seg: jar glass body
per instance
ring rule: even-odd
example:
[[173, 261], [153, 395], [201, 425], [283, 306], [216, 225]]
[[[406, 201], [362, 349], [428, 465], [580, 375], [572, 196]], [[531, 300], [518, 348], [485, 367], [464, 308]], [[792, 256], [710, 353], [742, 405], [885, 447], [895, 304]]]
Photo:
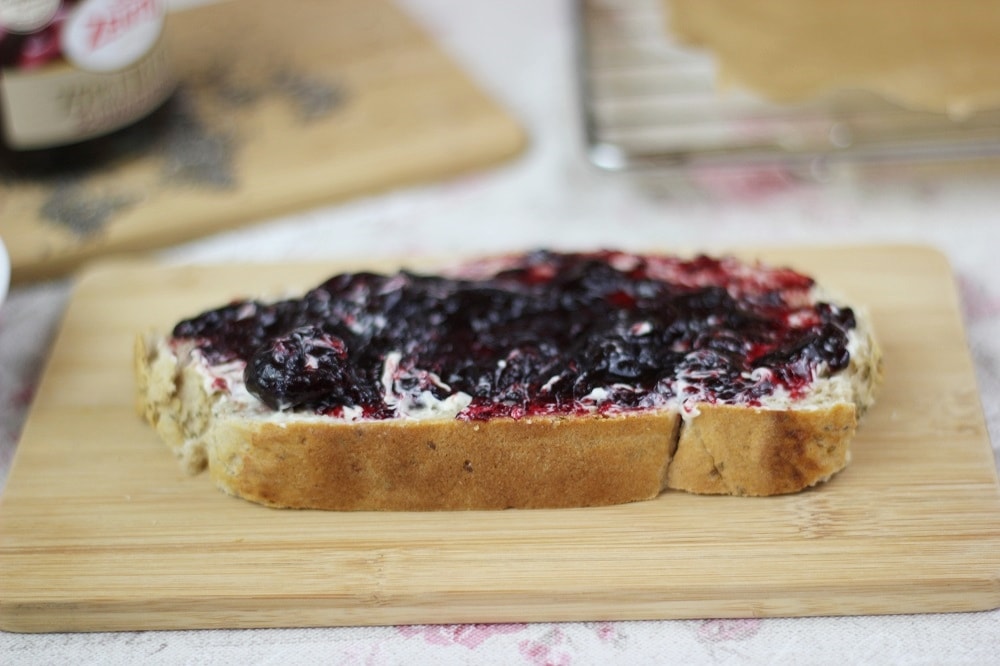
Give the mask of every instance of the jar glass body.
[[174, 91], [176, 84], [165, 40], [167, 17], [165, 0], [0, 0], [0, 172], [18, 175], [49, 173], [97, 165], [138, 147], [139, 138], [150, 135], [140, 125], [145, 122], [163, 122], [156, 115]]

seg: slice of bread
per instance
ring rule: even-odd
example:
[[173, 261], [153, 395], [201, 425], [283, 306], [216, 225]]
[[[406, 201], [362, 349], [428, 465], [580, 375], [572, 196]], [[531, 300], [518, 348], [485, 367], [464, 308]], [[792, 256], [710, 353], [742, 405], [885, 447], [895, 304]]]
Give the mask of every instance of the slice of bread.
[[[350, 344], [377, 354], [374, 407], [342, 378], [356, 371], [336, 365], [340, 398], [297, 386], [329, 358], [348, 358], [339, 338], [313, 328], [305, 341], [283, 329], [261, 346], [259, 315], [270, 326], [276, 316], [271, 304], [243, 302], [186, 321], [168, 335], [148, 333], [137, 336], [135, 354], [138, 408], [191, 474], [207, 468], [216, 485], [230, 494], [270, 506], [340, 510], [413, 510], [575, 507], [615, 504], [653, 498], [669, 488], [704, 494], [767, 495], [795, 492], [825, 480], [846, 466], [859, 417], [872, 405], [882, 362], [867, 314], [827, 299], [811, 279], [790, 271], [726, 259], [659, 257], [603, 252], [587, 254], [538, 253], [480, 260], [448, 272], [442, 283], [405, 273], [381, 278], [368, 290], [336, 291], [335, 286], [372, 279], [365, 274], [337, 276], [307, 295], [321, 297], [326, 326], [351, 325]], [[496, 289], [533, 294], [569, 288], [561, 275], [575, 271], [573, 285], [587, 282], [584, 298], [600, 307], [576, 315], [579, 302], [542, 294], [558, 311], [519, 312], [514, 325], [487, 307], [532, 310], [521, 301], [498, 300]], [[409, 284], [427, 285], [434, 298], [405, 310], [403, 330], [416, 330], [420, 345], [402, 338], [394, 348], [370, 336], [370, 328], [391, 328], [391, 316], [376, 311], [410, 297]], [[462, 373], [437, 364], [430, 370], [412, 365], [421, 345], [435, 345], [442, 358], [479, 359], [488, 367], [463, 392], [452, 387]], [[237, 342], [246, 345], [246, 322], [254, 322], [253, 349], [221, 352], [213, 347], [211, 328], [221, 315], [240, 326]], [[657, 380], [631, 385], [623, 376], [658, 376], [648, 344], [676, 324], [675, 350], [654, 356], [681, 364]], [[751, 360], [737, 377], [741, 390], [720, 384], [720, 373], [703, 364], [713, 349]], [[513, 372], [516, 359], [552, 348], [542, 365], [549, 381], [488, 382]], [[294, 301], [296, 332], [317, 322], [315, 301]], [[682, 307], [704, 308], [702, 292], [737, 309], [733, 316], [716, 309], [689, 318]], [[507, 321], [499, 357], [481, 351], [497, 320]], [[787, 338], [764, 349], [759, 328], [768, 316]], [[611, 358], [566, 349], [592, 333], [602, 331], [593, 348], [607, 350]], [[757, 341], [733, 340], [740, 326], [719, 324], [718, 319], [743, 321]], [[839, 328], [816, 327], [815, 311], [836, 313]], [[584, 384], [583, 378], [596, 376], [583, 359], [603, 368], [598, 384]], [[646, 297], [651, 290], [671, 294], [668, 307]], [[793, 359], [789, 367], [767, 365], [779, 352]], [[645, 313], [637, 303], [645, 298], [661, 309]], [[538, 331], [558, 337], [558, 345], [538, 341]], [[607, 289], [593, 286], [599, 274], [615, 283]], [[828, 349], [837, 367], [816, 355], [818, 349]], [[297, 357], [287, 350], [294, 343], [306, 345]], [[337, 300], [349, 301], [351, 315], [345, 315]], [[840, 347], [821, 336], [832, 329]], [[622, 319], [612, 326], [597, 320], [610, 317]], [[443, 310], [461, 323], [448, 324]], [[583, 388], [567, 392], [570, 380]]]

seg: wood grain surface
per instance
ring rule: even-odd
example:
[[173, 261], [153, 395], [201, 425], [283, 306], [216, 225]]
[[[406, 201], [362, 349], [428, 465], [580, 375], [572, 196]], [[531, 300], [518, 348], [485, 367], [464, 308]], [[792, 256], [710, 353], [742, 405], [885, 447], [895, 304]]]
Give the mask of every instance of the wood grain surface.
[[95, 257], [159, 248], [278, 215], [389, 188], [442, 179], [496, 164], [519, 153], [525, 145], [524, 131], [508, 113], [479, 89], [452, 59], [389, 0], [293, 0], [276, 9], [270, 0], [232, 0], [172, 14], [167, 25], [180, 82], [179, 92], [151, 126], [116, 143], [115, 159], [89, 169], [24, 178], [8, 177], [0, 167], [0, 231], [11, 256], [15, 282], [63, 275]]
[[703, 497], [669, 491], [654, 501], [594, 509], [419, 513], [348, 513], [272, 510], [221, 494], [204, 474], [189, 478], [133, 410], [132, 339], [137, 330], [169, 327], [176, 319], [239, 296], [305, 289], [345, 265], [161, 267], [132, 262], [95, 265], [80, 278], [18, 449], [0, 509], [0, 628], [13, 631], [65, 631], [771, 616], [947, 612], [1000, 607], [1000, 492], [949, 265], [934, 249], [897, 246], [741, 251], [809, 272], [870, 310], [885, 351], [886, 381], [855, 442], [853, 464], [829, 483], [797, 495], [766, 498]]

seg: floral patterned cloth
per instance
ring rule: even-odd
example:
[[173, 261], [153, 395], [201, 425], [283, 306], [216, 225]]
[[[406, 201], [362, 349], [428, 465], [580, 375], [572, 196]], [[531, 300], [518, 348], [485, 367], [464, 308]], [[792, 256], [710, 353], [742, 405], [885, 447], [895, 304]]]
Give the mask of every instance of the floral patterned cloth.
[[[599, 172], [586, 165], [576, 133], [569, 6], [564, 2], [453, 3], [448, 0], [407, 0], [407, 5], [486, 88], [523, 121], [533, 140], [526, 155], [493, 171], [297, 214], [162, 252], [165, 261], [194, 262], [252, 258], [277, 260], [492, 252], [546, 246], [562, 247], [689, 248], [781, 244], [922, 243], [938, 248], [950, 259], [960, 288], [962, 311], [992, 442], [1000, 442], [1000, 225], [1000, 164], [982, 164], [976, 169], [923, 170], [894, 168], [821, 182], [805, 181], [784, 170], [719, 171], [627, 177]], [[946, 664], [995, 664], [1000, 650], [1000, 611], [976, 613], [868, 617], [559, 623], [23, 635], [0, 633], [0, 663], [139, 663], [524, 664], [528, 665], [705, 663], [816, 664], [869, 663]], [[0, 309], [0, 489], [5, 478], [70, 290], [68, 280], [15, 287]]]

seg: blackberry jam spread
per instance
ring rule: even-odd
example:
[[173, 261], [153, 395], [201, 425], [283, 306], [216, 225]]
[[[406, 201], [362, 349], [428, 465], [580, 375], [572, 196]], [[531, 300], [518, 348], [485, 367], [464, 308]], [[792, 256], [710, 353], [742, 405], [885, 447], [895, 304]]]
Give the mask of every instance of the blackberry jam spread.
[[496, 272], [476, 276], [476, 266], [450, 276], [355, 273], [336, 275], [299, 298], [275, 302], [239, 301], [176, 324], [173, 339], [191, 341], [210, 367], [241, 366], [247, 390], [271, 409], [309, 411], [336, 417], [387, 419], [447, 406], [459, 419], [612, 413], [674, 405], [684, 408], [703, 402], [756, 406], [772, 395], [801, 396], [819, 374], [841, 370], [849, 364], [848, 333], [855, 325], [853, 311], [811, 298], [812, 279], [792, 271], [745, 264], [731, 258], [642, 256], [618, 252], [558, 253], [543, 251], [509, 258]]

